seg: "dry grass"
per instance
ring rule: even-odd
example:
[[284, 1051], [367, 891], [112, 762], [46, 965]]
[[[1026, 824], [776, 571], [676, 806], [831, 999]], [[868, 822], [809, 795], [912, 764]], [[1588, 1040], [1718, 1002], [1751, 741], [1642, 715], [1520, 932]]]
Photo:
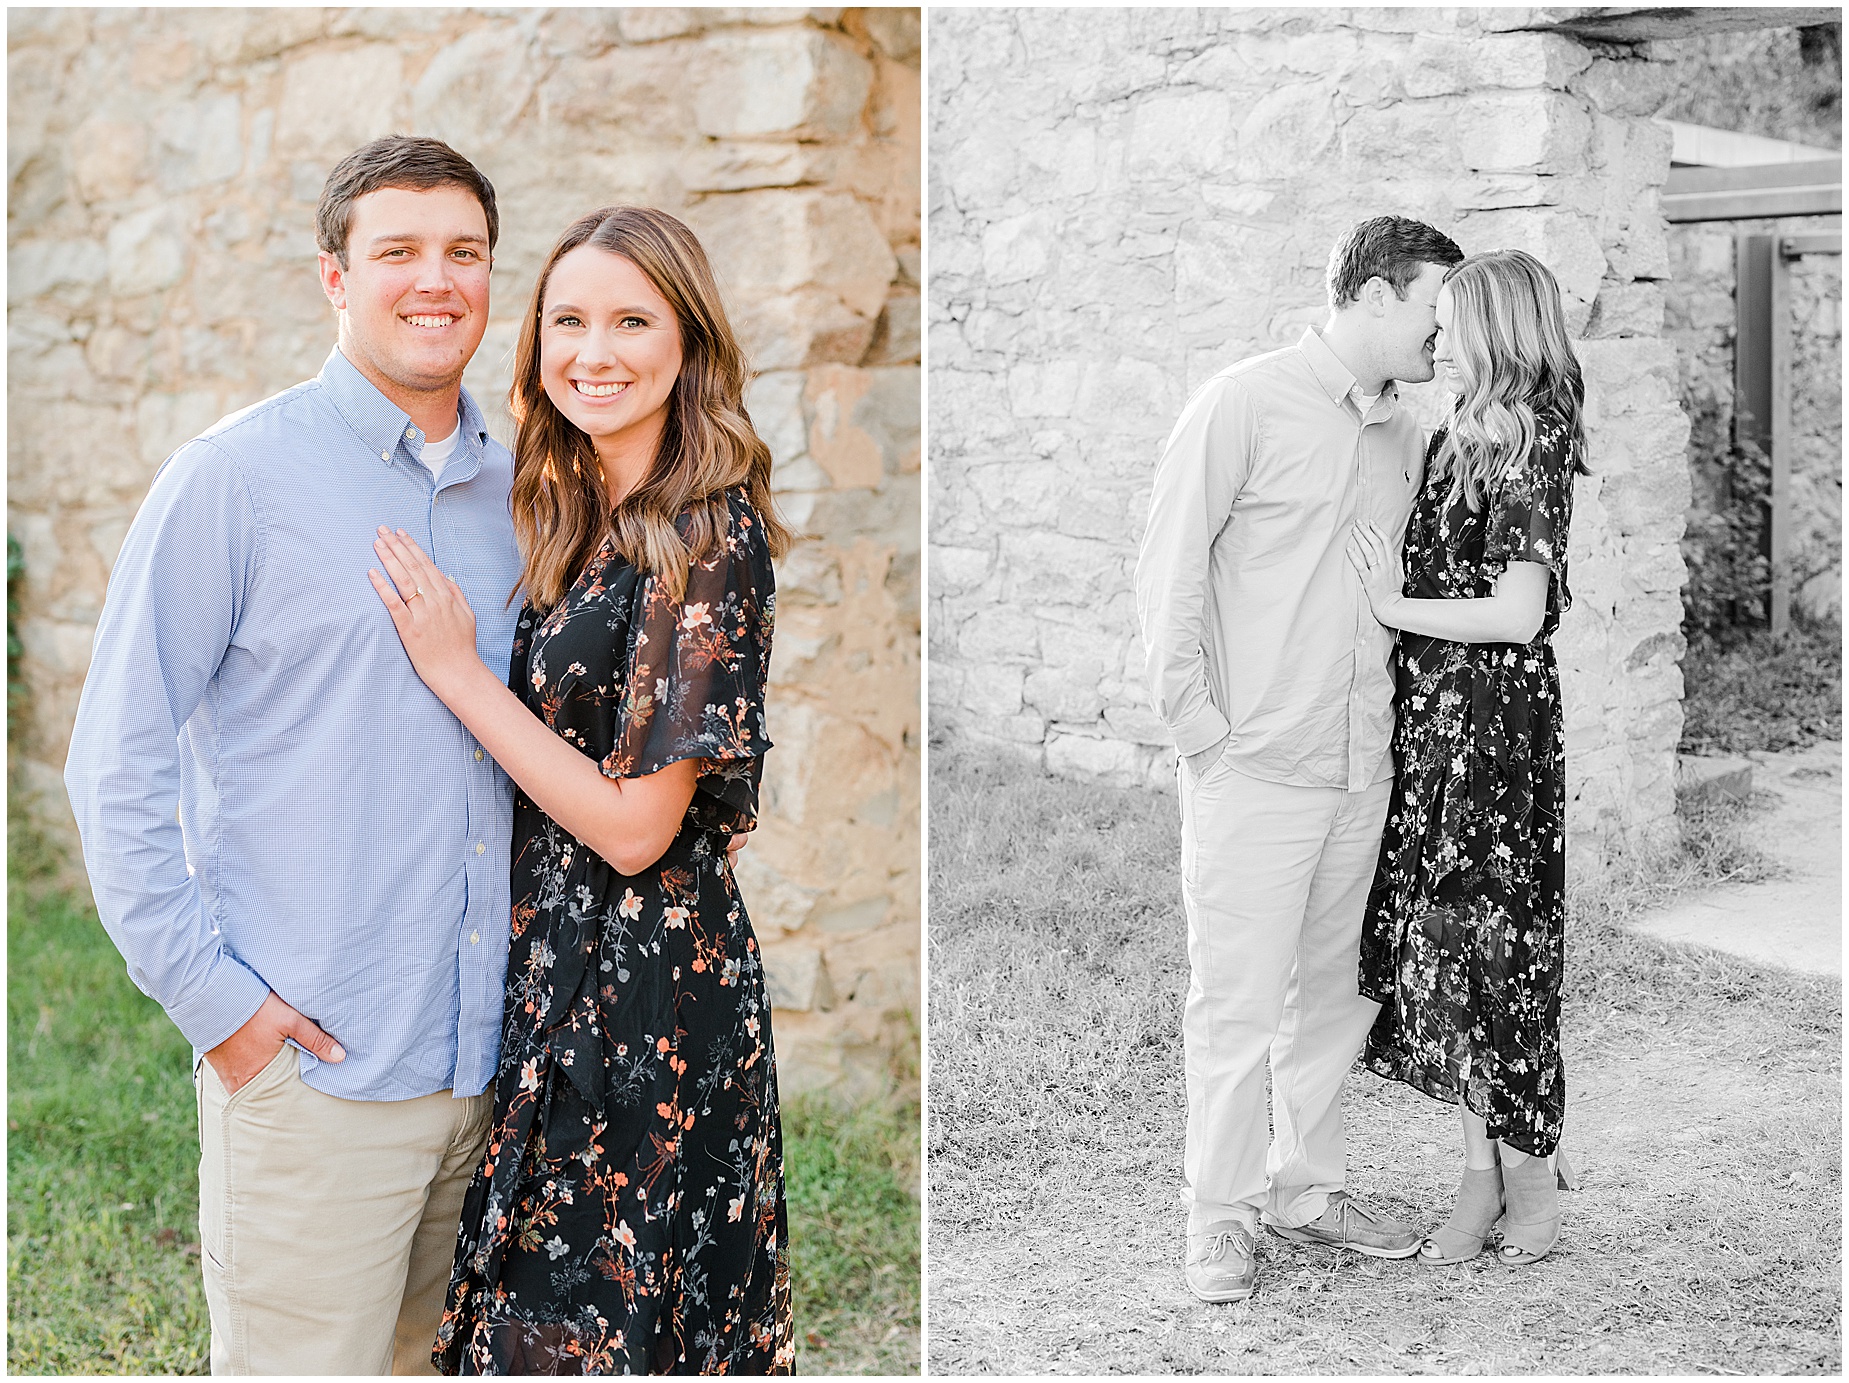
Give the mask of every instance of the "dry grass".
[[1754, 751], [1778, 751], [1842, 737], [1842, 629], [1840, 623], [1794, 622], [1787, 634], [1778, 637], [1763, 629], [1740, 631], [1722, 641], [1698, 631], [1691, 636], [1683, 665], [1686, 693], [1681, 749], [1697, 754], [1738, 754]]
[[[1568, 1128], [1587, 1186], [1566, 1200], [1567, 1226], [1555, 1252], [1538, 1266], [1513, 1270], [1489, 1258], [1445, 1270], [1265, 1241], [1260, 1290], [1250, 1302], [1213, 1308], [1194, 1302], [1181, 1281], [1179, 1017], [1185, 966], [1173, 798], [1062, 782], [937, 752], [933, 757], [930, 1048], [931, 1370], [944, 1373], [1840, 1373], [1840, 1003], [1838, 985], [1636, 935], [1619, 925], [1632, 909], [1705, 876], [1755, 871], [1723, 812], [1695, 822], [1696, 850], [1574, 905], [1569, 942]], [[1357, 1073], [1348, 1088], [1352, 1187], [1414, 1222], [1442, 1216], [1460, 1162], [1454, 1114], [1408, 1088]]]

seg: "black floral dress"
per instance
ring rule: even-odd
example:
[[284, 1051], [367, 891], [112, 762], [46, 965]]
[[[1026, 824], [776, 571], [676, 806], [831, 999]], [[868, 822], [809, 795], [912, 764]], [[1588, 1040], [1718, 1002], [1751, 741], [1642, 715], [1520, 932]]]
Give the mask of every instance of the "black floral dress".
[[1409, 520], [1404, 553], [1407, 598], [1487, 598], [1510, 561], [1541, 563], [1552, 570], [1543, 625], [1530, 643], [1458, 643], [1402, 631], [1398, 639], [1395, 738], [1396, 782], [1360, 946], [1359, 989], [1383, 1005], [1361, 1054], [1366, 1067], [1485, 1118], [1490, 1136], [1538, 1157], [1554, 1152], [1566, 1109], [1559, 1036], [1565, 911], [1564, 740], [1558, 673], [1550, 639], [1569, 600], [1566, 553], [1577, 443], [1564, 422], [1543, 415], [1530, 456], [1487, 487], [1476, 513], [1430, 470], [1444, 432], [1427, 449], [1427, 478]]
[[536, 714], [615, 778], [645, 776], [683, 758], [706, 760], [681, 830], [661, 860], [637, 876], [624, 876], [517, 793], [513, 858], [513, 915], [503, 1038], [488, 1151], [468, 1191], [448, 1301], [433, 1357], [443, 1373], [790, 1373], [793, 1356], [782, 1154], [768, 1002], [760, 953], [725, 851], [729, 834], [752, 827], [766, 737], [762, 708], [775, 608], [772, 567], [762, 525], [740, 492], [727, 492], [730, 521], [721, 550], [693, 567], [680, 602], [604, 545], [559, 605], [542, 619], [529, 604], [517, 624], [511, 684]]

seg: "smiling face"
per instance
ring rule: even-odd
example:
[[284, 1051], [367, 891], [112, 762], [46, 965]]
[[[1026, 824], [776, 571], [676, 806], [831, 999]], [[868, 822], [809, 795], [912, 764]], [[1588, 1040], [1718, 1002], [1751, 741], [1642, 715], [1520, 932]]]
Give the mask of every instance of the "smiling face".
[[490, 253], [486, 214], [473, 192], [454, 184], [419, 190], [386, 187], [357, 198], [351, 206], [346, 267], [325, 250], [319, 257], [324, 292], [341, 314], [341, 351], [380, 391], [413, 415], [435, 395], [453, 394], [486, 329], [489, 300]]
[[1457, 360], [1456, 353], [1455, 315], [1456, 311], [1455, 295], [1448, 284], [1441, 287], [1435, 305], [1437, 335], [1433, 358], [1438, 380], [1444, 388], [1455, 394], [1462, 395], [1467, 392], [1468, 386]]
[[560, 413], [589, 436], [609, 475], [615, 460], [631, 486], [647, 472], [663, 432], [682, 363], [681, 329], [671, 306], [635, 262], [587, 243], [560, 256], [547, 280], [539, 324], [540, 379], [547, 396]]

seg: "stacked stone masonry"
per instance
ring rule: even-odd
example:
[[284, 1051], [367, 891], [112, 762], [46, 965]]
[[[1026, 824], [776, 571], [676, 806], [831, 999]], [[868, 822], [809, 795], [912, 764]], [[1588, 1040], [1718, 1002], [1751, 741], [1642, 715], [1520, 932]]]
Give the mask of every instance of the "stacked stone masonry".
[[763, 821], [739, 866], [773, 983], [785, 1087], [831, 1086], [850, 1096], [880, 1086], [914, 1035], [919, 966], [919, 278], [920, 38], [917, 10], [819, 9], [16, 9], [9, 15], [9, 526], [26, 553], [22, 635], [32, 717], [13, 753], [15, 773], [47, 828], [71, 836], [59, 775], [109, 567], [157, 465], [179, 444], [221, 416], [317, 372], [336, 326], [315, 279], [313, 209], [328, 170], [358, 143], [394, 131], [442, 136], [479, 164], [498, 188], [502, 217], [491, 324], [466, 381], [504, 441], [512, 436], [503, 407], [517, 327], [540, 261], [569, 220], [613, 201], [656, 205], [683, 217], [703, 236], [755, 368], [749, 411], [773, 448], [779, 504], [805, 538], [782, 564]]
[[[1361, 216], [1395, 212], [1435, 223], [1469, 252], [1514, 246], [1534, 252], [1557, 273], [1588, 384], [1592, 476], [1578, 481], [1570, 557], [1574, 604], [1557, 637], [1567, 697], [1571, 866], [1594, 874], [1623, 850], [1652, 847], [1673, 832], [1673, 763], [1681, 724], [1680, 541], [1690, 492], [1675, 350], [1662, 331], [1669, 256], [1657, 193], [1669, 167], [1670, 135], [1648, 118], [1666, 99], [1665, 74], [1644, 46], [1590, 45], [1564, 35], [1515, 30], [1523, 11], [1440, 9], [933, 10], [930, 20], [934, 81], [931, 102], [931, 711], [933, 734], [1038, 761], [1053, 773], [1172, 785], [1171, 739], [1149, 708], [1131, 577], [1159, 448], [1190, 391], [1222, 366], [1290, 342], [1326, 315], [1323, 277], [1329, 245]], [[1435, 422], [1440, 401], [1431, 384], [1406, 391], [1423, 418]]]
[[[1842, 437], [1841, 254], [1815, 253], [1790, 261], [1791, 421], [1792, 443], [1790, 512], [1793, 529], [1792, 563], [1798, 608], [1814, 616], [1841, 618]], [[1841, 217], [1677, 225], [1669, 233], [1672, 268], [1666, 323], [1677, 350], [1683, 402], [1693, 426], [1690, 448], [1692, 475], [1691, 525], [1725, 505], [1725, 465], [1734, 425], [1735, 248], [1738, 235], [1841, 233]]]

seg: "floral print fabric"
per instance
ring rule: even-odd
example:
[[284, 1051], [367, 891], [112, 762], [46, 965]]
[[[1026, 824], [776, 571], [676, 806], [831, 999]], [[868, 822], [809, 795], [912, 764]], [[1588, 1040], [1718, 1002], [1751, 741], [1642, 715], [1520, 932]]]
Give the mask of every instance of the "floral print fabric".
[[1383, 1005], [1362, 1051], [1365, 1066], [1485, 1118], [1490, 1136], [1536, 1156], [1550, 1155], [1559, 1140], [1566, 1102], [1559, 1034], [1565, 909], [1564, 742], [1558, 673], [1550, 640], [1569, 598], [1566, 557], [1575, 452], [1567, 426], [1543, 416], [1530, 456], [1487, 485], [1477, 513], [1450, 493], [1450, 480], [1430, 474], [1443, 432], [1427, 448], [1427, 477], [1406, 530], [1404, 595], [1416, 599], [1487, 598], [1510, 561], [1542, 563], [1552, 571], [1543, 625], [1529, 644], [1457, 643], [1401, 631], [1396, 658], [1396, 783], [1361, 941], [1360, 991]]
[[731, 519], [720, 551], [694, 566], [679, 602], [604, 544], [558, 607], [543, 616], [526, 606], [517, 625], [511, 683], [531, 709], [614, 778], [644, 776], [685, 758], [705, 760], [683, 827], [661, 860], [639, 875], [625, 877], [516, 793], [512, 928], [502, 1044], [488, 1152], [467, 1193], [453, 1277], [434, 1357], [444, 1373], [790, 1373], [793, 1359], [782, 1156], [768, 1001], [760, 952], [724, 848], [731, 833], [752, 828], [763, 754], [770, 748], [762, 712], [774, 613], [774, 579], [762, 525], [739, 491], [726, 495]]

